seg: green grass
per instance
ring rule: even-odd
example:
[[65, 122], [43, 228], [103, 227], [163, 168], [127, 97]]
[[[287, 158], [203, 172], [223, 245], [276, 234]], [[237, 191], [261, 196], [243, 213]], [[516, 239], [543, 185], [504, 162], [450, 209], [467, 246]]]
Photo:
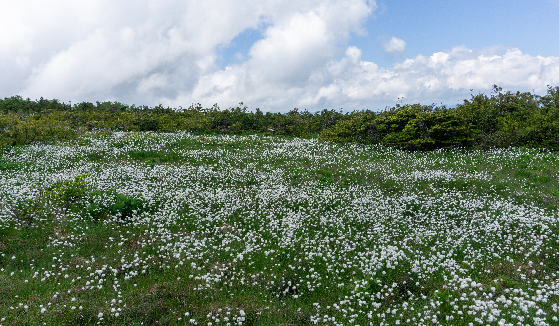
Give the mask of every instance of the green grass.
[[558, 205], [559, 197], [559, 154], [531, 149], [504, 149], [481, 151], [406, 152], [379, 146], [340, 145], [308, 139], [257, 136], [235, 136], [141, 133], [118, 133], [95, 138], [90, 137], [64, 143], [24, 146], [5, 151], [0, 158], [0, 325], [182, 325], [189, 324], [296, 325], [401, 324], [446, 325], [495, 324], [502, 319], [509, 323], [536, 324], [536, 318], [544, 318], [547, 325], [556, 325], [559, 285]]

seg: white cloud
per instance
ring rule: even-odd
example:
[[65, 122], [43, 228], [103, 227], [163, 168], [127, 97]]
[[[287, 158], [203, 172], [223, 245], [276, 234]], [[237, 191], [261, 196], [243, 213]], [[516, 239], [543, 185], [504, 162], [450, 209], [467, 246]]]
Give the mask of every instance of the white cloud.
[[406, 45], [405, 41], [401, 39], [394, 37], [391, 38], [391, 39], [385, 42], [383, 42], [384, 51], [391, 54], [396, 53], [401, 53], [405, 51]]
[[[398, 98], [404, 97], [404, 103], [420, 103], [429, 104], [435, 101], [451, 105], [457, 104], [470, 96], [470, 89], [487, 93], [494, 83], [506, 89], [514, 90], [533, 91], [540, 94], [544, 94], [548, 85], [559, 85], [559, 57], [533, 57], [513, 48], [500, 55], [495, 53], [488, 55], [487, 49], [475, 51], [462, 47], [457, 47], [447, 53], [439, 52], [428, 57], [418, 56], [395, 65], [393, 69], [382, 69], [370, 62], [360, 61], [339, 72], [333, 69], [335, 83], [320, 88], [331, 89], [333, 84], [341, 91], [334, 101], [347, 108], [367, 108], [372, 103], [394, 105]], [[320, 101], [319, 90], [311, 100], [306, 100], [309, 106]], [[346, 65], [345, 58], [333, 65]]]
[[350, 45], [340, 60], [330, 60], [323, 66], [314, 70], [303, 85], [256, 79], [257, 74], [253, 69], [250, 61], [242, 65], [237, 65], [204, 77], [196, 89], [194, 98], [199, 98], [208, 103], [219, 103], [222, 107], [232, 106], [241, 101], [268, 109], [285, 111], [294, 107], [307, 108], [311, 111], [342, 108], [349, 109], [381, 109], [387, 106], [393, 106], [398, 100], [403, 98], [403, 103], [417, 103], [430, 104], [434, 102], [455, 105], [470, 97], [472, 88], [476, 92], [489, 93], [494, 83], [505, 89], [527, 91], [535, 91], [539, 94], [545, 94], [548, 85], [559, 85], [559, 57], [533, 57], [513, 48], [503, 53], [501, 48], [473, 50], [462, 47], [457, 47], [448, 52], [439, 52], [428, 57], [420, 55], [396, 65], [391, 69], [380, 68], [374, 63], [361, 60], [362, 51]]
[[205, 91], [200, 89], [209, 82], [229, 80], [233, 77], [216, 77], [240, 70], [233, 68], [221, 71], [216, 63], [218, 48], [225, 46], [244, 30], [267, 27], [264, 31], [264, 38], [254, 44], [247, 58], [241, 64], [251, 71], [250, 77], [255, 83], [271, 85], [275, 83], [302, 85], [311, 73], [336, 56], [340, 50], [337, 45], [345, 42], [350, 33], [364, 33], [362, 25], [376, 6], [373, 0], [352, 0], [341, 3], [335, 0], [285, 1], [272, 0], [260, 1], [231, 0], [183, 1], [132, 0], [123, 3], [106, 0], [87, 0], [83, 1], [55, 0], [47, 2], [36, 0], [24, 0], [4, 7], [0, 14], [0, 68], [8, 77], [0, 81], [3, 97], [18, 94], [35, 98], [42, 96], [74, 101], [116, 99], [121, 101], [145, 104], [186, 99], [196, 101], [195, 95], [219, 92], [227, 87], [218, 82]]
[[351, 32], [362, 33], [361, 24], [372, 12], [374, 4], [358, 0], [341, 2], [337, 1], [324, 1], [310, 10], [303, 10], [281, 18], [278, 22], [267, 27], [263, 34], [264, 38], [256, 42], [249, 51], [247, 61], [240, 63], [201, 77], [194, 90], [167, 102], [170, 105], [191, 100], [200, 101], [204, 104], [217, 103], [223, 107], [235, 105], [241, 101], [258, 106], [266, 110], [286, 110], [285, 106], [296, 102], [305, 92], [307, 87], [316, 82], [311, 79], [338, 56], [342, 50], [336, 45], [344, 41]]
[[167, 75], [159, 73], [155, 73], [147, 77], [142, 78], [138, 84], [137, 88], [138, 92], [143, 93], [153, 92], [170, 86], [168, 80]]
[[[242, 101], [252, 108], [259, 107], [264, 110], [285, 111], [298, 107], [314, 111], [326, 108], [381, 109], [403, 97], [405, 103], [421, 103], [441, 102], [455, 104], [470, 96], [470, 89], [487, 93], [494, 83], [506, 89], [545, 92], [546, 85], [559, 85], [559, 57], [533, 57], [513, 48], [504, 50], [499, 46], [476, 50], [460, 47], [444, 52], [407, 59], [387, 70], [362, 59], [362, 49], [345, 45], [351, 34], [365, 34], [364, 23], [376, 8], [375, 1], [359, 0], [311, 0], [302, 2], [294, 0], [209, 0], [205, 1], [187, 0], [136, 0], [117, 2], [106, 0], [54, 1], [23, 0], [0, 10], [0, 85], [1, 97], [16, 95], [34, 98], [42, 97], [76, 101], [115, 100], [128, 104], [183, 106], [198, 102], [207, 107], [217, 102], [221, 107], [235, 106]], [[259, 29], [264, 37], [254, 43], [247, 54], [240, 53], [224, 70], [218, 66], [218, 49], [228, 46], [234, 38], [247, 29]], [[401, 55], [405, 50], [406, 42], [394, 37], [386, 42], [385, 52]]]

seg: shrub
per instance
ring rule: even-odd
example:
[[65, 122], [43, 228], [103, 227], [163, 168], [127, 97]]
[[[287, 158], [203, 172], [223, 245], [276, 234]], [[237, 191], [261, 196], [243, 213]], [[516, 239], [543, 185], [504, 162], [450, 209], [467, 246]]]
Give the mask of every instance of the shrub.
[[52, 198], [56, 201], [58, 201], [62, 203], [65, 209], [69, 209], [71, 205], [77, 202], [86, 196], [89, 192], [88, 188], [84, 180], [88, 175], [83, 174], [76, 176], [73, 180], [59, 181], [43, 189], [46, 191], [46, 195]]
[[378, 136], [377, 124], [375, 122], [375, 113], [368, 111], [370, 112], [365, 112], [353, 114], [349, 119], [340, 120], [336, 123], [323, 130], [319, 137], [320, 140], [340, 142], [360, 143], [369, 144], [376, 143], [379, 141]]
[[383, 112], [359, 111], [344, 114], [331, 110], [323, 110], [314, 114], [294, 109], [286, 113], [264, 113], [259, 109], [250, 113], [241, 101], [238, 107], [222, 110], [217, 105], [205, 110], [199, 104], [177, 109], [164, 108], [161, 104], [153, 108], [130, 106], [115, 102], [83, 102], [73, 106], [54, 100], [41, 99], [33, 101], [16, 96], [0, 100], [0, 148], [46, 141], [75, 139], [87, 133], [103, 133], [109, 131], [143, 131], [170, 132], [185, 130], [194, 132], [238, 134], [259, 132], [304, 137], [320, 134], [319, 138], [326, 141], [379, 144], [411, 150], [428, 150], [440, 148], [459, 147], [487, 148], [492, 147], [526, 146], [559, 150], [559, 87], [548, 87], [547, 95], [539, 96], [526, 92], [503, 92], [502, 88], [494, 86], [492, 94], [488, 96], [480, 94], [451, 109], [417, 104], [409, 105], [398, 105]]
[[86, 208], [86, 212], [92, 220], [100, 220], [108, 217], [109, 216], [118, 216], [120, 221], [125, 222], [132, 218], [134, 214], [138, 214], [145, 211], [151, 211], [151, 210], [142, 198], [138, 198], [118, 193], [114, 190], [107, 191], [96, 191], [91, 193], [89, 197], [88, 204]]

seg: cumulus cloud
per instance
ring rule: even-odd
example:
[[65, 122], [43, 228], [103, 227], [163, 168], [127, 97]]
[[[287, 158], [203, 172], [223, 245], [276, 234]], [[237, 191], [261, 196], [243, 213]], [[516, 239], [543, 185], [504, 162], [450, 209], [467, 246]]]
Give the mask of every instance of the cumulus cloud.
[[406, 45], [405, 41], [401, 39], [394, 37], [393, 36], [390, 40], [383, 42], [383, 46], [386, 53], [392, 54], [397, 53], [402, 53], [405, 51]]
[[404, 103], [420, 103], [429, 104], [435, 101], [450, 105], [457, 104], [470, 97], [471, 91], [488, 92], [494, 83], [506, 89], [532, 91], [540, 94], [545, 93], [548, 85], [559, 85], [559, 57], [535, 57], [522, 53], [518, 48], [512, 48], [501, 54], [502, 49], [498, 47], [478, 50], [472, 50], [465, 47], [457, 47], [448, 52], [441, 52], [428, 56], [418, 56], [395, 65], [392, 69], [379, 68], [375, 63], [355, 59], [358, 55], [357, 49], [349, 47], [345, 58], [330, 64], [327, 75], [332, 74], [328, 79], [334, 81], [314, 91], [307, 90], [306, 94], [314, 94], [303, 99], [308, 107], [320, 103], [324, 96], [331, 102], [349, 108], [370, 108], [372, 103], [379, 105], [394, 105], [398, 98], [405, 98]]
[[[375, 2], [370, 0], [352, 0], [341, 3], [334, 0], [312, 0], [306, 1], [284, 0], [248, 1], [234, 0], [182, 1], [133, 0], [125, 2], [83, 0], [79, 2], [64, 0], [43, 1], [35, 0], [24, 0], [5, 7], [0, 14], [0, 68], [11, 78], [3, 78], [1, 86], [4, 96], [19, 94], [26, 96], [79, 100], [114, 99], [129, 102], [153, 104], [157, 102], [198, 101], [197, 95], [211, 96], [224, 93], [229, 86], [223, 84], [225, 80], [248, 78], [259, 84], [275, 88], [276, 84], [301, 86], [311, 73], [339, 54], [338, 44], [343, 44], [351, 33], [364, 33], [363, 23], [375, 8]], [[248, 29], [263, 29], [263, 38], [254, 44], [243, 64], [246, 68], [230, 67], [221, 72], [216, 62], [218, 48], [226, 46], [238, 35]], [[235, 76], [227, 76], [234, 71], [240, 72]]]
[[231, 65], [222, 70], [203, 76], [191, 93], [179, 98], [169, 103], [185, 101], [192, 98], [205, 103], [217, 103], [223, 106], [230, 106], [242, 101], [246, 103], [255, 103], [264, 109], [286, 110], [285, 106], [299, 98], [308, 86], [316, 83], [310, 78], [336, 58], [340, 51], [336, 44], [349, 36], [350, 32], [360, 32], [360, 21], [365, 19], [372, 9], [366, 2], [357, 1], [343, 2], [334, 1], [330, 3], [323, 3], [312, 11], [297, 13], [267, 28], [262, 39], [256, 42], [249, 51], [249, 59], [241, 64]]
[[465, 47], [457, 47], [447, 52], [434, 53], [430, 56], [418, 56], [399, 63], [390, 69], [382, 68], [375, 64], [361, 59], [362, 51], [356, 47], [349, 46], [340, 60], [330, 60], [321, 67], [313, 70], [305, 83], [298, 85], [293, 83], [269, 82], [260, 78], [250, 61], [241, 65], [231, 66], [226, 69], [204, 77], [195, 91], [195, 97], [210, 103], [228, 103], [232, 106], [241, 101], [248, 103], [259, 103], [265, 108], [273, 108], [277, 110], [288, 110], [294, 107], [307, 108], [311, 111], [323, 109], [382, 109], [386, 106], [393, 106], [399, 98], [405, 103], [420, 103], [427, 104], [442, 102], [448, 105], [455, 105], [470, 97], [472, 91], [487, 93], [491, 90], [493, 84], [512, 90], [534, 91], [539, 94], [545, 94], [548, 85], [559, 85], [559, 57], [536, 57], [524, 54], [518, 48], [511, 48], [505, 51], [500, 47], [472, 50]]
[[[544, 91], [547, 84], [559, 85], [559, 58], [526, 55], [517, 49], [489, 48], [474, 51], [461, 46], [452, 50], [405, 60], [388, 69], [362, 59], [362, 49], [346, 45], [351, 34], [365, 34], [364, 23], [378, 7], [372, 0], [311, 0], [302, 2], [293, 0], [261, 0], [257, 1], [233, 0], [171, 0], [163, 2], [154, 0], [134, 0], [123, 2], [104, 0], [71, 1], [67, 0], [23, 0], [0, 10], [0, 88], [2, 97], [18, 94], [33, 98], [42, 97], [76, 101], [115, 100], [129, 104], [183, 106], [198, 102], [207, 107], [217, 103], [222, 107], [234, 106], [242, 101], [252, 108], [259, 107], [264, 110], [285, 111], [297, 107], [313, 111], [327, 109], [381, 109], [403, 97], [405, 103], [442, 101], [451, 104], [469, 96], [471, 89], [487, 92], [494, 83], [506, 88]], [[220, 48], [226, 47], [242, 32], [251, 29], [260, 31], [263, 37], [252, 44], [247, 54], [240, 53], [222, 70], [218, 64]], [[384, 45], [386, 53], [403, 53], [406, 45], [404, 41], [394, 37]]]
[[[26, 16], [26, 11], [35, 8], [33, 1], [22, 1], [27, 7], [14, 9], [21, 17], [21, 25], [33, 27], [19, 42], [33, 45], [26, 51], [19, 50], [20, 45], [15, 44], [7, 49], [8, 54], [1, 57], [13, 57], [17, 52], [24, 62], [28, 62], [28, 70], [20, 72], [26, 79], [20, 80], [17, 91], [29, 96], [61, 97], [82, 99], [101, 98], [124, 98], [130, 101], [150, 101], [161, 96], [172, 96], [195, 85], [200, 75], [215, 70], [215, 47], [229, 41], [245, 29], [257, 26], [260, 19], [259, 14], [262, 10], [257, 2], [240, 4], [240, 1], [169, 1], [137, 0], [125, 2], [93, 1], [89, 7], [75, 6], [68, 7], [66, 1], [56, 0], [48, 3], [53, 8], [44, 8], [44, 14], [36, 16], [37, 22]], [[60, 19], [67, 23], [50, 25], [46, 21], [56, 21]], [[149, 87], [155, 79], [158, 79], [157, 88]], [[77, 26], [72, 35], [67, 35], [67, 30], [71, 30]], [[2, 33], [2, 39], [10, 33]], [[80, 13], [76, 18], [66, 19]]]

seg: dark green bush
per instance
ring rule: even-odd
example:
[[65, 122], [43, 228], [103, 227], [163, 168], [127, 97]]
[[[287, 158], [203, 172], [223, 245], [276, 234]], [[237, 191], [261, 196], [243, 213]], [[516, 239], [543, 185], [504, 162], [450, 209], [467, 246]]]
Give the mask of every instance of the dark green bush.
[[131, 197], [121, 194], [117, 194], [115, 201], [110, 208], [112, 214], [119, 215], [119, 217], [122, 221], [126, 221], [133, 216], [134, 212], [139, 213], [145, 210], [147, 206], [142, 199], [138, 198]]
[[21, 164], [18, 164], [20, 163], [10, 161], [2, 157], [0, 157], [0, 171], [4, 171], [13, 170], [21, 168]]
[[337, 124], [323, 130], [319, 139], [340, 142], [376, 143], [411, 150], [426, 150], [457, 147], [480, 148], [521, 146], [545, 148], [559, 150], [559, 87], [549, 88], [546, 96], [537, 96], [530, 93], [520, 93], [502, 92], [501, 88], [494, 86], [494, 94], [487, 96], [482, 94], [475, 96], [454, 108], [414, 105], [397, 106], [374, 116], [365, 119], [357, 112], [349, 119], [341, 120]]
[[61, 181], [55, 183], [48, 186], [41, 190], [45, 191], [46, 196], [50, 197], [57, 202], [61, 203], [65, 209], [69, 209], [71, 205], [75, 204], [86, 196], [89, 192], [88, 188], [84, 180], [88, 175], [78, 175], [71, 180]]
[[342, 143], [346, 142], [355, 143], [371, 144], [379, 142], [378, 123], [377, 125], [375, 118], [375, 113], [370, 111], [365, 112], [360, 112], [352, 114], [348, 119], [337, 119], [338, 121], [324, 129], [318, 138], [322, 140], [334, 141]]
[[473, 144], [481, 148], [494, 147], [524, 146], [548, 148], [555, 150], [559, 149], [559, 126], [558, 122], [559, 114], [559, 87], [548, 87], [547, 95], [541, 97], [527, 92], [521, 93], [502, 92], [500, 87], [494, 86], [494, 93], [490, 96], [478, 95], [460, 105], [454, 109], [457, 115], [466, 119], [474, 136]]
[[398, 106], [390, 110], [378, 114], [363, 112], [354, 113], [349, 119], [340, 121], [335, 125], [324, 130], [319, 139], [340, 142], [352, 142], [368, 144], [380, 143], [384, 145], [413, 150], [427, 150], [431, 149], [458, 146], [464, 146], [472, 142], [472, 133], [466, 120], [454, 114], [449, 110], [417, 105]]
[[125, 222], [129, 220], [134, 214], [140, 214], [145, 211], [152, 211], [152, 210], [143, 199], [118, 193], [112, 189], [108, 191], [98, 191], [92, 192], [89, 196], [88, 203], [85, 209], [90, 218], [96, 221], [104, 219], [110, 216], [118, 216], [120, 221]]

